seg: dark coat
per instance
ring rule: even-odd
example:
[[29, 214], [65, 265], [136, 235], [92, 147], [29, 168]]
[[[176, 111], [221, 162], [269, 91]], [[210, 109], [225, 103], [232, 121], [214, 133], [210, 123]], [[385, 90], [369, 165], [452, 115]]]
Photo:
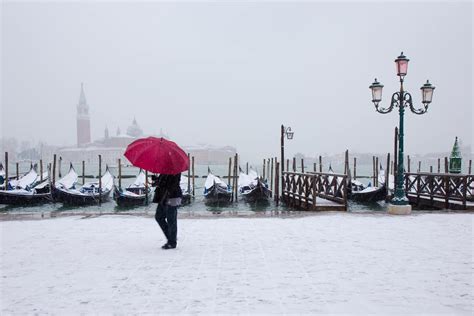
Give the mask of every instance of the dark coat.
[[164, 203], [167, 199], [174, 198], [178, 198], [182, 197], [182, 193], [180, 185], [181, 174], [169, 175], [161, 174], [156, 181], [157, 186], [156, 187], [154, 196], [153, 203]]

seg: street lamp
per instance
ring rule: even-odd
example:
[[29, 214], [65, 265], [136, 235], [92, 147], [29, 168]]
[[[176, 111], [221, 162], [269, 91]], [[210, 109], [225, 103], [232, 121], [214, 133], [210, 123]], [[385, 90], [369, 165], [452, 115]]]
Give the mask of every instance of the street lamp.
[[400, 214], [407, 214], [411, 212], [411, 207], [408, 203], [403, 184], [404, 178], [404, 165], [403, 161], [404, 153], [404, 115], [405, 107], [409, 107], [412, 112], [419, 115], [426, 113], [431, 102], [433, 93], [435, 87], [431, 85], [428, 80], [420, 89], [422, 93], [422, 100], [423, 106], [420, 108], [415, 108], [412, 101], [412, 97], [410, 93], [404, 90], [403, 83], [407, 72], [409, 59], [404, 56], [403, 52], [395, 59], [397, 74], [400, 78], [400, 91], [393, 93], [390, 105], [388, 108], [379, 107], [379, 103], [381, 102], [383, 85], [375, 79], [373, 83], [369, 87], [372, 92], [372, 101], [374, 104], [377, 112], [384, 114], [391, 112], [395, 106], [399, 108], [399, 157], [394, 198], [392, 200], [392, 206], [389, 206], [389, 213]]
[[294, 135], [294, 133], [291, 128], [292, 127], [286, 127], [283, 125], [281, 125], [281, 176], [283, 180], [284, 164], [284, 142], [285, 136], [288, 140], [292, 140]]

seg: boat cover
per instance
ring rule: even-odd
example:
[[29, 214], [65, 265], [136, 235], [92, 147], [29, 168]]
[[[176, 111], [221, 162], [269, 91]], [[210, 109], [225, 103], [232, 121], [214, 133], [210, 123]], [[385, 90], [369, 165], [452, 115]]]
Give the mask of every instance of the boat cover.
[[14, 188], [22, 189], [26, 189], [32, 187], [38, 179], [38, 175], [32, 167], [30, 171], [18, 180], [12, 180], [10, 181], [10, 185]]
[[56, 185], [57, 188], [61, 188], [70, 189], [74, 187], [78, 180], [78, 176], [74, 169], [74, 168], [71, 167], [66, 175], [57, 181], [55, 185]]
[[211, 173], [209, 173], [206, 179], [205, 184], [205, 189], [208, 190], [215, 184], [223, 188], [227, 189], [227, 184], [224, 183], [220, 178], [216, 176]]
[[[189, 193], [188, 190], [188, 178], [186, 177], [181, 177], [180, 183], [180, 187], [183, 193]], [[190, 191], [192, 191], [192, 182], [191, 180], [190, 187]]]
[[144, 188], [145, 186], [145, 172], [142, 170], [141, 169], [135, 180], [132, 184], [130, 184], [128, 188]]

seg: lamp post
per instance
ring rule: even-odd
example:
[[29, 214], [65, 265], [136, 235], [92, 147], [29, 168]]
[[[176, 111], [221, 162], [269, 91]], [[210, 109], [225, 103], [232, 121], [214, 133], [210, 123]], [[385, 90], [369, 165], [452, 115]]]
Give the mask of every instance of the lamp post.
[[284, 156], [284, 141], [285, 137], [289, 140], [293, 139], [294, 133], [291, 129], [291, 127], [286, 127], [283, 125], [281, 125], [281, 171], [282, 183], [283, 183], [284, 162], [285, 164]]
[[435, 87], [430, 84], [428, 80], [421, 88], [423, 106], [420, 108], [415, 108], [412, 101], [412, 97], [410, 93], [404, 90], [403, 82], [407, 72], [409, 59], [404, 56], [402, 52], [395, 61], [396, 65], [397, 73], [400, 79], [400, 90], [392, 95], [390, 106], [386, 108], [379, 106], [382, 96], [383, 85], [375, 79], [373, 83], [369, 87], [372, 92], [372, 101], [374, 104], [377, 112], [384, 114], [391, 112], [395, 107], [399, 107], [399, 140], [398, 167], [395, 183], [395, 193], [388, 210], [389, 213], [396, 214], [408, 214], [412, 211], [406, 196], [403, 183], [404, 179], [404, 117], [405, 107], [409, 107], [412, 112], [419, 115], [426, 113], [431, 102]]

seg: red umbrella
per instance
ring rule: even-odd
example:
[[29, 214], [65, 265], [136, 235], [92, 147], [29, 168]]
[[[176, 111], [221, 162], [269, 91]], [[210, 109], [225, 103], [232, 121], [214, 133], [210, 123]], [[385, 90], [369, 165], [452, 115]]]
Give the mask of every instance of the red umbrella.
[[130, 144], [127, 148], [124, 154], [127, 159], [135, 166], [154, 173], [167, 174], [177, 174], [189, 169], [189, 160], [187, 154], [175, 143], [163, 138], [149, 137], [147, 138], [139, 139]]

